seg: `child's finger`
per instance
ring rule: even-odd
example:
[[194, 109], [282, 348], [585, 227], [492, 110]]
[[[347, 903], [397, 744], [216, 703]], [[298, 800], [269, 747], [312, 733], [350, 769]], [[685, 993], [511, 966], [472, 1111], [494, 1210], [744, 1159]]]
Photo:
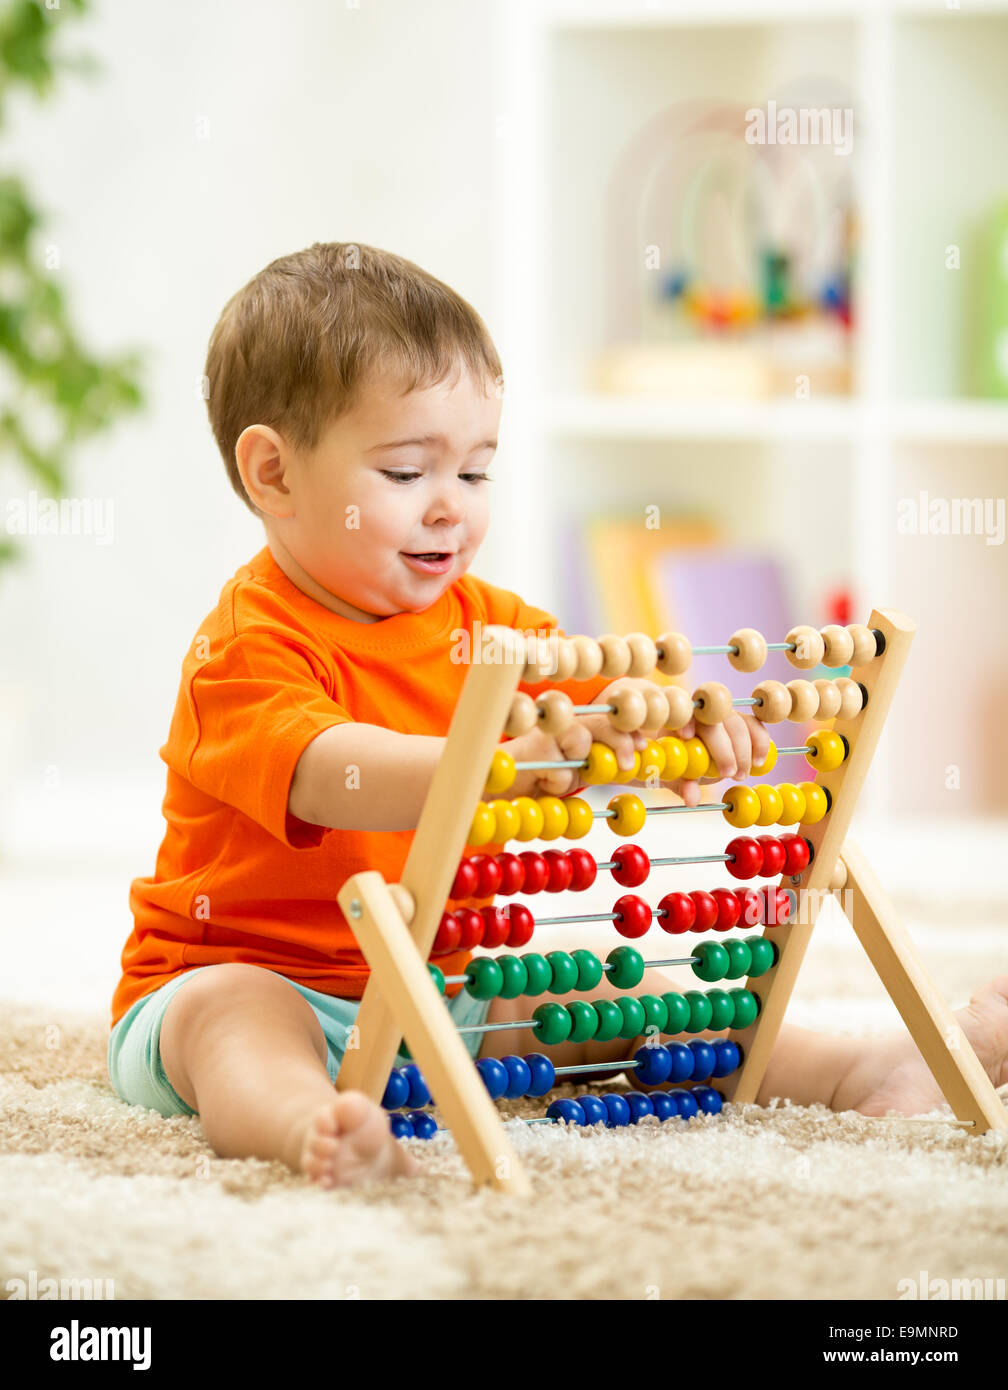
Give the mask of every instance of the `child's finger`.
[[752, 714], [745, 713], [741, 716], [748, 728], [752, 749], [751, 766], [759, 766], [764, 763], [769, 753], [770, 738], [765, 725]]
[[744, 720], [736, 714], [732, 714], [726, 720], [724, 726], [732, 745], [735, 754], [737, 770], [735, 775], [743, 777], [750, 774], [752, 763], [752, 742], [749, 730]]
[[737, 756], [732, 739], [724, 724], [706, 725], [700, 736], [710, 755], [712, 763], [716, 765], [720, 778], [728, 778], [738, 776], [738, 767]]

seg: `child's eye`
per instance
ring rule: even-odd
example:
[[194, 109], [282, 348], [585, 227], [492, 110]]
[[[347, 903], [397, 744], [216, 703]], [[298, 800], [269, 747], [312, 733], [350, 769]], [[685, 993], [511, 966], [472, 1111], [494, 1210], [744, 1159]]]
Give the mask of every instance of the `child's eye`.
[[[381, 470], [383, 475], [398, 483], [409, 483], [422, 475], [418, 473], [403, 473], [386, 470]], [[492, 481], [486, 473], [471, 474], [459, 475], [465, 480], [473, 483], [485, 481]]]

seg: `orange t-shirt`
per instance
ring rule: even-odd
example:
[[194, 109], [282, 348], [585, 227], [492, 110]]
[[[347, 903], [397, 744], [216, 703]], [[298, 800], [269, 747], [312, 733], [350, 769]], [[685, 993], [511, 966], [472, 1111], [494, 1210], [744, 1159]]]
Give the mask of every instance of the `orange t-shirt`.
[[[370, 971], [335, 897], [350, 875], [371, 868], [393, 883], [400, 879], [414, 831], [370, 832], [312, 826], [292, 816], [287, 809], [291, 780], [302, 751], [322, 730], [342, 722], [359, 721], [410, 734], [445, 737], [468, 667], [450, 660], [453, 632], [478, 622], [534, 630], [557, 628], [557, 619], [505, 590], [466, 574], [422, 613], [400, 613], [373, 623], [357, 623], [331, 611], [296, 588], [265, 547], [225, 585], [215, 609], [203, 620], [182, 665], [181, 683], [167, 741], [159, 753], [169, 770], [162, 809], [167, 827], [152, 876], [134, 879], [128, 897], [135, 924], [121, 956], [123, 974], [111, 1002], [112, 1026], [139, 999], [190, 968], [225, 962], [257, 963], [321, 993], [360, 998]], [[601, 677], [560, 685], [577, 703], [589, 703], [609, 681]], [[445, 974], [462, 974], [471, 954], [462, 950], [437, 959]], [[532, 694], [544, 688], [541, 683], [519, 687]]]

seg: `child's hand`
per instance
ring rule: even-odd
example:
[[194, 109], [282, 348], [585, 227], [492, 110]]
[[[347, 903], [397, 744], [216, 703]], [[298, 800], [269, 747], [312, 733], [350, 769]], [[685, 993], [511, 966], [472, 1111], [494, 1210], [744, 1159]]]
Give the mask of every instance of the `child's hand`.
[[693, 719], [681, 730], [676, 731], [676, 736], [685, 739], [697, 734], [707, 748], [717, 775], [708, 775], [699, 780], [681, 780], [666, 784], [690, 807], [700, 804], [701, 784], [748, 776], [753, 765], [760, 766], [768, 756], [770, 740], [764, 724], [751, 714], [734, 712], [722, 724], [696, 726]]
[[[576, 716], [571, 727], [564, 733], [555, 737], [536, 729], [507, 741], [502, 746], [516, 762], [569, 760], [581, 762], [586, 761], [593, 742], [604, 743], [614, 750], [621, 770], [627, 770], [633, 765], [633, 753], [642, 749], [648, 740], [643, 732], [627, 733], [615, 729], [605, 715]], [[565, 796], [582, 785], [582, 768], [519, 772], [506, 794], [510, 798], [522, 796]]]

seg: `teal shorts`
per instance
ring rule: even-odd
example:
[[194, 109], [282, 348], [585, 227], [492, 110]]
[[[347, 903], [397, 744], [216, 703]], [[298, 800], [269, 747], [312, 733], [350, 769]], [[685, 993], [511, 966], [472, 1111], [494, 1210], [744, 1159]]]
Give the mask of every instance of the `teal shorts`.
[[[108, 1074], [115, 1092], [123, 1101], [151, 1109], [166, 1117], [195, 1114], [169, 1083], [160, 1057], [160, 1032], [167, 1005], [180, 987], [201, 970], [212, 967], [194, 967], [137, 1001], [111, 1030], [107, 1055]], [[327, 1072], [334, 1082], [345, 1051], [348, 1032], [355, 1022], [361, 1001], [341, 998], [318, 992], [288, 979], [288, 983], [304, 997], [316, 1015], [328, 1044]], [[445, 1003], [457, 1027], [484, 1024], [489, 1011], [490, 1001], [475, 999], [464, 989]], [[483, 1034], [473, 1032], [462, 1037], [471, 1055], [477, 1058]], [[393, 1065], [404, 1066], [410, 1059], [398, 1054]]]

